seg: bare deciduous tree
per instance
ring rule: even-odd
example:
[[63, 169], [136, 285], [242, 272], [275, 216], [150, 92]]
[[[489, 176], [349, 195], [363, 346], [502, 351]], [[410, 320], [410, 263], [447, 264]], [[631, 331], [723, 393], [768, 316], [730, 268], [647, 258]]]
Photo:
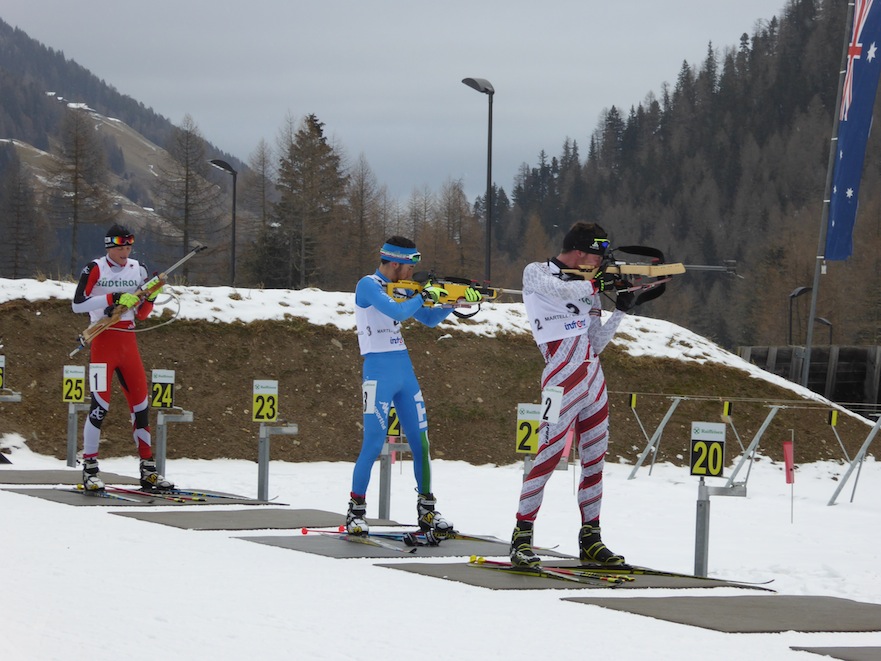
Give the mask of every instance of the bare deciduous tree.
[[57, 226], [70, 231], [70, 253], [69, 270], [71, 274], [75, 273], [81, 260], [79, 252], [79, 232], [82, 224], [93, 224], [105, 226], [111, 223], [115, 215], [111, 197], [106, 186], [108, 174], [102, 143], [96, 133], [90, 109], [77, 105], [70, 105], [65, 111], [56, 155], [58, 159], [52, 173], [53, 179], [49, 188], [48, 205], [50, 216]]
[[[13, 145], [3, 147], [0, 157], [0, 236], [4, 237], [0, 245], [0, 272], [4, 277], [19, 278], [35, 275], [37, 270], [47, 266], [48, 254], [55, 243], [54, 234], [50, 232], [36, 202], [36, 195], [29, 182], [30, 176], [25, 172]], [[33, 250], [35, 245], [41, 245], [41, 251]]]
[[243, 174], [243, 192], [242, 197], [243, 205], [254, 211], [258, 216], [260, 229], [265, 230], [270, 221], [274, 196], [273, 158], [271, 148], [262, 138], [248, 160], [249, 167]]
[[[225, 226], [219, 226], [222, 192], [219, 187], [208, 180], [209, 164], [205, 154], [205, 142], [192, 118], [187, 114], [180, 127], [175, 129], [167, 147], [171, 160], [160, 168], [160, 175], [154, 187], [158, 213], [181, 231], [181, 254], [185, 255], [198, 243], [222, 247], [231, 240]], [[188, 279], [191, 262], [187, 262], [182, 269], [184, 279]], [[207, 265], [204, 258], [201, 263]]]
[[383, 239], [380, 220], [380, 194], [376, 178], [363, 153], [350, 171], [347, 189], [347, 219], [352, 228], [349, 235], [352, 239], [352, 277], [354, 282], [362, 275], [364, 271], [376, 262], [377, 247]]

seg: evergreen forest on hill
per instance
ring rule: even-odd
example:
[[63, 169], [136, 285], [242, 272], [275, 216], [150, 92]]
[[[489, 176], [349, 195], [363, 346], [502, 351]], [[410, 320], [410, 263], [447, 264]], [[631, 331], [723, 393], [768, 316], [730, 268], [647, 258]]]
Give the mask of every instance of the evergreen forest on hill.
[[[662, 297], [639, 308], [637, 314], [668, 319], [727, 346], [787, 344], [791, 291], [812, 284], [848, 6], [841, 0], [789, 0], [778, 17], [761, 23], [735, 45], [708, 44], [705, 59], [670, 73], [672, 81], [629, 108], [609, 107], [597, 126], [583, 126], [584, 137], [560, 135], [560, 145], [527, 158], [513, 182], [496, 182], [492, 190], [493, 284], [518, 290], [524, 264], [556, 254], [564, 230], [577, 219], [593, 220], [607, 228], [615, 245], [645, 245], [661, 249], [669, 262], [714, 266], [736, 259], [738, 276], [695, 270], [676, 277]], [[326, 138], [324, 123], [315, 114], [290, 119], [274, 147], [262, 141], [240, 162], [205, 142], [193, 117], [176, 126], [56, 52], [0, 21], [0, 140], [12, 139], [52, 153], [59, 165], [42, 189], [20, 148], [0, 142], [0, 228], [8, 239], [0, 248], [0, 275], [7, 277], [56, 273], [68, 263], [37, 264], [23, 256], [34, 232], [55, 232], [75, 256], [78, 224], [83, 233], [106, 226], [125, 197], [161, 223], [156, 235], [170, 245], [200, 241], [216, 246], [218, 262], [191, 263], [190, 282], [230, 284], [220, 253], [228, 254], [230, 177], [206, 165], [208, 155], [220, 154], [239, 170], [237, 285], [351, 290], [358, 278], [376, 265], [376, 245], [395, 232], [413, 237], [437, 274], [478, 278], [483, 272], [483, 246], [469, 239], [484, 236], [486, 198], [466, 199], [460, 181], [436, 182], [436, 189], [415, 189], [407, 200], [393, 200], [371, 171], [367, 155], [353, 160]], [[833, 323], [835, 344], [878, 344], [881, 331], [881, 290], [873, 285], [881, 257], [881, 141], [877, 130], [870, 136], [851, 260], [829, 263], [821, 284], [817, 314]], [[78, 147], [76, 114], [90, 111], [58, 102], [59, 97], [120, 120], [164, 150], [168, 157], [156, 182], [141, 177], [128, 146], [106, 133], [89, 148]], [[794, 343], [804, 342], [808, 296], [796, 301]], [[76, 219], [65, 205], [75, 187], [84, 211]], [[183, 179], [201, 194], [184, 200], [173, 182]], [[340, 236], [347, 237], [347, 251], [338, 251]]]

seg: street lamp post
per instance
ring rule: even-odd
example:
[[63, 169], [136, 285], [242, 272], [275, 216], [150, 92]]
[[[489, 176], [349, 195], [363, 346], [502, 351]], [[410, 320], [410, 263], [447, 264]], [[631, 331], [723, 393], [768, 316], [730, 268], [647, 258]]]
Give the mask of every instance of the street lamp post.
[[487, 159], [487, 173], [485, 207], [486, 220], [485, 241], [485, 280], [487, 284], [491, 281], [491, 274], [492, 200], [492, 112], [494, 89], [490, 82], [481, 78], [465, 78], [461, 82], [481, 93], [488, 94], [488, 136]]
[[829, 329], [829, 342], [830, 348], [832, 345], [832, 338], [833, 326], [832, 322], [825, 318], [821, 317], [815, 317], [814, 320], [819, 323], [828, 327]]
[[812, 290], [812, 287], [798, 287], [789, 294], [789, 320], [788, 343], [791, 347], [793, 345], [792, 328], [792, 308], [794, 299]]
[[213, 159], [209, 161], [211, 165], [232, 175], [233, 183], [232, 203], [231, 224], [230, 274], [231, 286], [235, 287], [236, 277], [236, 202], [237, 172], [230, 164], [223, 160], [217, 159]]

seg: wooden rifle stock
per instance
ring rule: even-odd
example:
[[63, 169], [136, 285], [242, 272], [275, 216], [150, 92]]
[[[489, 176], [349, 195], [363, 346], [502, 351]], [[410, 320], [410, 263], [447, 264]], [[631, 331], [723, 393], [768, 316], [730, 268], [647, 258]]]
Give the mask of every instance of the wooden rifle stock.
[[572, 276], [579, 276], [586, 280], [593, 279], [597, 272], [601, 270], [606, 273], [617, 275], [638, 275], [648, 277], [667, 277], [687, 272], [685, 266], [680, 263], [647, 264], [637, 263], [615, 262], [607, 266], [598, 268], [587, 265], [581, 265], [576, 269], [561, 269], [562, 272]]
[[[79, 346], [70, 353], [68, 357], [73, 357], [76, 353], [91, 343], [96, 337], [119, 321], [128, 308], [121, 305], [116, 305], [111, 315], [103, 318], [86, 328], [78, 337]], [[140, 289], [133, 294], [143, 301], [166, 284], [169, 274], [198, 253], [207, 248], [207, 246], [199, 246], [191, 251], [180, 260], [167, 269], [150, 280], [146, 289]]]

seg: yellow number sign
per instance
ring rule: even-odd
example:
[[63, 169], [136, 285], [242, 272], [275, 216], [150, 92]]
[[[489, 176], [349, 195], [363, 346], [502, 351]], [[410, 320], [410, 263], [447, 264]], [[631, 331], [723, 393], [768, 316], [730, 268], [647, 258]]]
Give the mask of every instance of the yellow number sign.
[[152, 369], [151, 388], [151, 398], [150, 402], [151, 408], [174, 408], [175, 373], [174, 370], [168, 370]]
[[388, 429], [387, 436], [400, 438], [402, 436], [400, 422], [395, 407], [391, 407], [388, 418]]
[[85, 370], [85, 366], [77, 366], [69, 365], [63, 367], [63, 379], [62, 398], [64, 403], [80, 403], [84, 402], [84, 398], [86, 383]]
[[692, 422], [690, 468], [691, 475], [721, 477], [724, 469], [725, 431], [727, 426], [723, 423]]
[[536, 454], [538, 449], [538, 430], [542, 414], [542, 404], [522, 403], [518, 405], [516, 444], [515, 451], [522, 454]]
[[273, 422], [277, 420], [278, 414], [278, 382], [274, 380], [254, 380], [253, 385], [252, 412], [252, 421], [259, 422]]

